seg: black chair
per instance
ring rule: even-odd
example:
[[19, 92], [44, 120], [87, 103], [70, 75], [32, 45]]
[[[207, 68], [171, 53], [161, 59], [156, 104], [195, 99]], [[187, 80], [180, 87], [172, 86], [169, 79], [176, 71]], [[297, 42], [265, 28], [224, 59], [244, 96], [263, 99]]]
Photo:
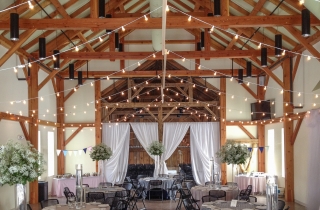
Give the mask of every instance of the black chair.
[[108, 182], [100, 182], [99, 185], [99, 187], [105, 188], [110, 187], [112, 187], [112, 183]]
[[68, 192], [67, 193], [71, 192], [68, 187], [64, 187], [64, 191]]
[[66, 204], [68, 204], [68, 201], [70, 197], [76, 198], [73, 192], [68, 192], [64, 191], [64, 194], [66, 198]]
[[172, 184], [171, 188], [168, 190], [171, 192], [170, 197], [170, 199], [175, 201], [176, 199], [177, 193], [179, 188], [178, 187], [178, 183], [181, 187], [182, 181], [181, 179], [175, 179], [173, 183]]
[[250, 196], [252, 190], [250, 189], [246, 189], [243, 194], [242, 192], [241, 195], [239, 193], [239, 200], [243, 200], [250, 201], [249, 195]]
[[131, 179], [128, 175], [125, 179], [126, 184], [127, 183], [131, 183], [133, 188], [136, 189], [139, 187], [139, 183], [138, 180], [134, 179], [136, 180]]
[[174, 174], [173, 179], [178, 179], [183, 180], [184, 178], [184, 176], [182, 175], [175, 175]]
[[105, 200], [105, 196], [104, 192], [88, 192], [88, 202], [104, 202]]
[[129, 206], [130, 206], [132, 210], [133, 210], [135, 206], [137, 210], [138, 210], [137, 203], [137, 201], [141, 199], [141, 200], [143, 204], [145, 210], [146, 208], [144, 201], [147, 194], [146, 189], [145, 187], [140, 186], [140, 187], [136, 189], [132, 197], [130, 197], [129, 202]]
[[287, 207], [282, 210], [289, 210], [290, 206], [287, 206]]
[[163, 199], [163, 193], [162, 184], [162, 180], [150, 180], [149, 183], [149, 187], [148, 196], [150, 201], [151, 193], [153, 194], [153, 197], [159, 197], [160, 199], [160, 196], [162, 201]]
[[278, 200], [278, 210], [283, 210], [285, 206], [285, 201], [281, 200]]
[[210, 202], [215, 201], [218, 199], [214, 197], [209, 195], [205, 195], [207, 196], [203, 196], [202, 199], [202, 203], [206, 202]]
[[183, 189], [182, 190], [181, 185], [177, 184], [178, 188], [179, 188], [179, 192], [180, 196], [178, 204], [176, 208], [176, 210], [181, 209], [181, 205], [182, 205], [184, 199], [188, 199], [192, 204], [193, 206], [197, 206], [198, 209], [200, 209], [199, 204], [198, 206], [198, 202], [201, 200], [195, 200], [192, 195], [190, 190], [188, 189]]
[[107, 204], [109, 204], [110, 208], [110, 210], [127, 210], [128, 206], [128, 201], [121, 199], [123, 198], [117, 197], [109, 197], [102, 203]]
[[218, 201], [220, 198], [224, 198], [225, 201], [226, 199], [226, 192], [223, 190], [210, 190], [209, 193], [210, 196], [215, 197]]
[[41, 208], [42, 209], [46, 207], [55, 205], [59, 204], [59, 203], [58, 199], [46, 199], [48, 200], [43, 200], [40, 202]]
[[130, 191], [128, 190], [121, 190], [123, 191], [118, 191], [115, 193], [115, 197], [121, 198], [122, 199], [128, 201], [130, 197]]
[[249, 202], [252, 203], [257, 202], [257, 197], [253, 196], [249, 196]]
[[186, 189], [187, 187], [190, 191], [192, 187], [196, 186], [196, 183], [193, 181], [189, 181], [185, 182]]
[[131, 191], [132, 187], [133, 187], [132, 183], [123, 183], [122, 186], [124, 189]]
[[198, 210], [201, 209], [197, 206], [198, 205], [194, 206], [191, 200], [189, 199], [183, 199], [182, 201], [186, 210]]
[[31, 206], [28, 204], [27, 205], [27, 210], [32, 210]]

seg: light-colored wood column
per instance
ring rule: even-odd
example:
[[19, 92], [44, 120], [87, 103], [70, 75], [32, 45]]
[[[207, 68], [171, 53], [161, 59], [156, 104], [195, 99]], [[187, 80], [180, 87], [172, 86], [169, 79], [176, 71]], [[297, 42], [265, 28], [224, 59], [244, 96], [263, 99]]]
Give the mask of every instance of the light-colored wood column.
[[63, 128], [64, 120], [64, 94], [64, 80], [60, 78], [56, 77], [57, 91], [57, 95], [56, 99], [57, 107], [56, 114], [57, 112], [57, 123], [60, 123], [60, 127], [57, 128], [57, 149], [61, 150], [60, 154], [57, 158], [57, 173], [60, 174], [64, 174], [65, 172], [65, 158], [63, 152], [65, 148], [64, 133], [64, 126]]
[[[258, 147], [261, 147], [264, 147], [265, 145], [265, 125], [263, 124], [259, 124], [257, 125], [258, 135]], [[262, 153], [259, 149], [259, 148], [258, 149], [258, 171], [261, 172], [265, 172], [265, 148]]]
[[[226, 93], [226, 79], [225, 77], [220, 79], [220, 93], [221, 91], [220, 98], [220, 146], [224, 145], [226, 142]], [[221, 164], [221, 180], [224, 185], [227, 181], [227, 168], [225, 163], [223, 164]]]
[[[39, 68], [37, 64], [33, 64], [30, 70], [29, 84], [28, 89], [28, 95], [29, 101], [28, 105], [29, 111], [29, 116], [34, 118], [33, 119], [33, 123], [29, 123], [29, 134], [31, 145], [32, 143], [37, 150], [38, 146], [38, 95], [38, 72]], [[38, 203], [38, 182], [37, 180], [29, 183], [29, 197], [30, 201], [28, 201], [32, 204]]]
[[[101, 82], [100, 80], [96, 80], [95, 83], [95, 135], [96, 145], [101, 143], [102, 142], [101, 133], [101, 113]], [[96, 161], [96, 171], [98, 171], [98, 161]]]
[[284, 130], [284, 137], [285, 165], [285, 200], [290, 202], [294, 201], [294, 150], [292, 142], [291, 144], [291, 139], [293, 135], [293, 121], [288, 117], [286, 117], [286, 113], [290, 114], [293, 113], [293, 107], [290, 103], [290, 87], [291, 81], [290, 83], [291, 78], [290, 73], [291, 65], [291, 59], [287, 59], [283, 62], [282, 66], [283, 70], [283, 80], [284, 86], [283, 101], [284, 123], [283, 122]]

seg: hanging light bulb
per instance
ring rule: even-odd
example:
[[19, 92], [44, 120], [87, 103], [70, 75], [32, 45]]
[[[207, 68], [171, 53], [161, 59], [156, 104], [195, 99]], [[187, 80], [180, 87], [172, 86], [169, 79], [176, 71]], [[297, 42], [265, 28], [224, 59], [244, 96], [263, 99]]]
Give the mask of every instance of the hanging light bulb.
[[125, 71], [126, 70], [122, 69], [122, 73], [125, 73]]
[[198, 69], [201, 69], [201, 65], [200, 66], [199, 64]]
[[27, 64], [29, 65], [27, 66], [32, 67], [32, 64], [30, 63]]
[[80, 51], [79, 50], [78, 46], [76, 46], [75, 49], [76, 52]]
[[125, 30], [124, 26], [122, 26], [122, 30], [124, 33]]
[[145, 21], [148, 21], [148, 18], [145, 14], [144, 17]]
[[232, 78], [231, 76], [230, 81], [233, 81], [233, 77]]
[[191, 20], [191, 16], [189, 16], [188, 20], [190, 23]]
[[283, 50], [282, 55], [283, 57], [285, 54], [286, 50]]
[[283, 94], [283, 88], [280, 93]]
[[153, 54], [153, 58], [157, 57], [155, 56], [157, 55]]
[[29, 9], [34, 9], [34, 7], [30, 1], [28, 1]]
[[250, 82], [247, 82], [247, 86], [251, 85], [250, 84]]
[[309, 56], [308, 55], [307, 60], [311, 60], [311, 56]]
[[103, 42], [103, 40], [99, 35], [99, 41], [102, 42]]
[[183, 58], [182, 61], [183, 63], [185, 60], [185, 58]]
[[259, 50], [261, 47], [261, 43], [259, 43], [258, 48]]
[[210, 32], [211, 34], [214, 30], [214, 26], [212, 26], [210, 30]]
[[166, 10], [167, 12], [170, 11], [169, 7], [170, 6], [166, 5]]
[[141, 65], [139, 61], [138, 64], [139, 67]]
[[298, 97], [302, 96], [301, 95], [300, 91], [298, 94]]
[[235, 38], [236, 39], [238, 39], [238, 35], [236, 33]]
[[109, 76], [107, 76], [107, 80], [109, 80]]
[[93, 86], [93, 82], [91, 82], [91, 86]]
[[18, 72], [16, 67], [14, 67], [14, 73], [17, 73]]

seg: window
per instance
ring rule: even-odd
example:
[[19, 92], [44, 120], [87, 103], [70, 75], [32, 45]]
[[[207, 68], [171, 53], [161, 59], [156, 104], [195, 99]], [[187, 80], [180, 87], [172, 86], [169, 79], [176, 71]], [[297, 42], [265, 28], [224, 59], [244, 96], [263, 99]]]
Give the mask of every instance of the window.
[[275, 168], [274, 151], [274, 129], [270, 129], [269, 131], [268, 129], [268, 147], [269, 145], [268, 152], [268, 172], [270, 175], [274, 175], [275, 173]]
[[54, 174], [54, 169], [55, 163], [54, 165], [55, 159], [55, 154], [54, 149], [55, 151], [54, 138], [54, 132], [49, 131], [48, 134], [48, 168], [47, 166], [48, 170], [48, 176], [53, 176]]
[[285, 147], [284, 142], [284, 130], [282, 127], [281, 140], [281, 150], [282, 166], [282, 177], [285, 177], [285, 154], [284, 150], [285, 152], [284, 147]]

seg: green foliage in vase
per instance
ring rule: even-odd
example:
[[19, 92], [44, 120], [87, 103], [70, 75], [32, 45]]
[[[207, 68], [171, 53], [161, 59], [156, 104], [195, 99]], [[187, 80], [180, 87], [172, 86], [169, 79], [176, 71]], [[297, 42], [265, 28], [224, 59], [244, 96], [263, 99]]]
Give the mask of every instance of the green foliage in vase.
[[149, 146], [147, 149], [150, 154], [153, 155], [162, 155], [164, 151], [164, 146], [161, 142], [157, 141], [153, 141]]
[[91, 157], [93, 161], [98, 160], [105, 160], [110, 158], [113, 153], [110, 147], [108, 146], [103, 143], [100, 144], [93, 147], [90, 153], [90, 157]]
[[232, 141], [228, 140], [227, 141], [216, 154], [217, 158], [219, 158], [222, 163], [233, 164], [239, 165], [240, 164], [245, 164], [250, 155], [250, 153], [248, 150], [247, 146], [243, 144], [238, 144]]
[[29, 141], [25, 144], [18, 142], [13, 142], [11, 139], [7, 144], [0, 147], [0, 183], [5, 184], [13, 185], [17, 184], [21, 184], [25, 185], [27, 182], [31, 182], [37, 180], [40, 175], [44, 172], [44, 162], [42, 154], [37, 151], [34, 147]]

